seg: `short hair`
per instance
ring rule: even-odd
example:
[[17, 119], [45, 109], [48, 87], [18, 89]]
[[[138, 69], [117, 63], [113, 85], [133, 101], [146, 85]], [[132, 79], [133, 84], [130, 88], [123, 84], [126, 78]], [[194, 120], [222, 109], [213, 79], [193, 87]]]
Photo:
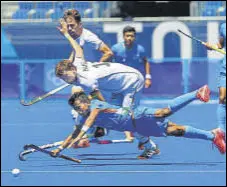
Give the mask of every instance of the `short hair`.
[[64, 14], [63, 18], [66, 20], [67, 17], [72, 16], [76, 21], [81, 22], [81, 16], [78, 10], [74, 9], [69, 9], [65, 11]]
[[74, 103], [77, 99], [78, 100], [82, 103], [88, 103], [89, 105], [90, 101], [87, 95], [83, 92], [76, 92], [78, 93], [74, 93], [70, 98], [69, 97], [68, 104], [74, 108], [75, 109]]
[[56, 65], [55, 70], [56, 77], [57, 75], [58, 77], [63, 75], [64, 73], [64, 71], [68, 71], [74, 69], [72, 68], [76, 69], [76, 68], [73, 64], [73, 63], [68, 60], [65, 60], [65, 59], [61, 61]]
[[136, 35], [136, 31], [135, 28], [130, 26], [126, 26], [123, 30], [123, 34], [125, 34], [127, 32], [134, 32]]

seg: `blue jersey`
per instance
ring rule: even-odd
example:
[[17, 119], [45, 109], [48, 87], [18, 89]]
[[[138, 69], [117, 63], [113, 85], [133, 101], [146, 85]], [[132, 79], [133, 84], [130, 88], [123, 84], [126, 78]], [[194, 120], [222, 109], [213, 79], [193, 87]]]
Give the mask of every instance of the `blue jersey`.
[[[121, 131], [121, 132], [126, 131], [137, 132], [142, 135], [147, 136], [165, 136], [165, 128], [166, 130], [168, 120], [164, 118], [156, 118], [154, 115], [156, 108], [138, 107], [134, 110], [134, 120], [132, 120], [132, 117], [131, 112], [126, 109], [122, 108], [118, 106], [112, 105], [102, 101], [96, 100], [91, 100], [90, 110], [97, 109], [102, 109], [103, 111], [99, 113], [93, 125], [105, 128], [112, 130]], [[112, 111], [110, 110], [113, 109]]]
[[[102, 109], [103, 111], [104, 112], [100, 112], [95, 121], [95, 126], [103, 127], [111, 130], [124, 131], [129, 130], [128, 128], [132, 129], [131, 128], [133, 127], [126, 127], [128, 121], [130, 121], [130, 117], [129, 112], [125, 109], [124, 109], [119, 106], [112, 105], [108, 103], [102, 101], [96, 100], [92, 100], [91, 103], [90, 108], [91, 112], [93, 109]], [[107, 110], [110, 109], [115, 109], [115, 111], [113, 112]]]
[[144, 47], [140, 45], [135, 42], [132, 47], [132, 48], [129, 49], [125, 47], [124, 42], [120, 42], [122, 43], [118, 43], [112, 46], [112, 50], [114, 54], [113, 61], [119, 63], [121, 63], [134, 68], [138, 70], [143, 74], [145, 73], [144, 62], [144, 58], [147, 57], [146, 51], [145, 51]]

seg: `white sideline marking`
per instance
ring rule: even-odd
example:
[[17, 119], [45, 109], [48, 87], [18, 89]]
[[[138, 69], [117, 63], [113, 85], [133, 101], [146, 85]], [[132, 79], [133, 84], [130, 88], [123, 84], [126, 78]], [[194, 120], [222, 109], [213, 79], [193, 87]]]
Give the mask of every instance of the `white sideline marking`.
[[[197, 170], [176, 170], [158, 171], [135, 171], [131, 170], [123, 171], [111, 171], [107, 170], [97, 171], [66, 171], [68, 170], [62, 171], [23, 171], [22, 169], [21, 173], [226, 173], [226, 170], [201, 170], [195, 171]], [[11, 173], [11, 171], [1, 171], [1, 173]]]

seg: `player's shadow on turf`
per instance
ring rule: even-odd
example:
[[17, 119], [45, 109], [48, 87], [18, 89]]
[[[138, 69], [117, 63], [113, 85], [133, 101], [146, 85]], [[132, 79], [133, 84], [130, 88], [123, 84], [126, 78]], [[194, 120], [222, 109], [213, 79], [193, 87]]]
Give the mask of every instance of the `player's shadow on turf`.
[[[90, 158], [86, 159], [83, 159], [81, 164], [74, 164], [68, 163], [70, 164], [49, 164], [38, 166], [34, 166], [34, 165], [31, 167], [44, 167], [49, 166], [66, 167], [70, 166], [77, 167], [92, 167], [109, 166], [185, 166], [216, 166], [220, 164], [226, 164], [226, 162], [186, 162], [170, 163], [166, 162], [160, 163], [140, 163], [142, 162], [137, 160], [139, 159], [134, 158], [130, 158], [130, 160], [136, 160], [139, 162], [135, 163], [106, 163], [100, 164], [94, 163], [88, 164], [82, 162], [85, 160], [91, 160], [95, 161], [102, 160], [120, 160], [118, 159], [112, 158], [114, 159], [102, 159]], [[49, 162], [51, 161], [49, 160], [48, 160]], [[55, 163], [57, 162], [55, 161], [54, 161]], [[148, 159], [147, 161], [149, 161]]]
[[120, 156], [129, 155], [133, 155], [138, 154], [138, 152], [136, 153], [131, 153], [117, 154], [104, 154], [106, 153], [100, 154], [81, 154], [76, 156], [82, 157], [86, 156], [84, 157], [89, 156]]

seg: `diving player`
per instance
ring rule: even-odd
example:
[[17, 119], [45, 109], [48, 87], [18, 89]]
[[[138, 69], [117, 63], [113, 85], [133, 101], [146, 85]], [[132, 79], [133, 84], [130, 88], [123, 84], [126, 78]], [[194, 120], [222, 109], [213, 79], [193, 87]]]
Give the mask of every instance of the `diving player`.
[[[224, 136], [224, 132], [220, 129], [215, 129], [211, 131], [207, 131], [199, 129], [189, 126], [181, 125], [177, 125], [176, 123], [169, 121], [166, 117], [171, 115], [181, 109], [194, 100], [199, 99], [204, 102], [208, 102], [210, 97], [210, 91], [207, 85], [199, 89], [187, 94], [185, 94], [172, 100], [166, 108], [157, 109], [149, 107], [138, 107], [128, 113], [127, 109], [112, 105], [102, 101], [96, 100], [89, 100], [87, 96], [83, 93], [77, 94], [72, 96], [69, 100], [69, 104], [76, 110], [80, 113], [87, 117], [82, 128], [81, 128], [80, 132], [72, 133], [63, 143], [63, 144], [56, 149], [52, 151], [52, 156], [55, 156], [64, 149], [71, 146], [75, 143], [79, 141], [92, 125], [97, 125], [101, 124], [105, 128], [114, 130], [119, 131], [125, 131], [136, 132], [144, 136], [152, 136], [159, 137], [172, 136], [188, 138], [195, 139], [200, 139], [207, 140], [213, 142], [223, 155], [226, 151], [226, 145]], [[137, 158], [142, 159], [146, 159], [150, 158], [154, 155], [154, 151], [150, 148], [150, 149], [145, 148], [144, 152]]]

